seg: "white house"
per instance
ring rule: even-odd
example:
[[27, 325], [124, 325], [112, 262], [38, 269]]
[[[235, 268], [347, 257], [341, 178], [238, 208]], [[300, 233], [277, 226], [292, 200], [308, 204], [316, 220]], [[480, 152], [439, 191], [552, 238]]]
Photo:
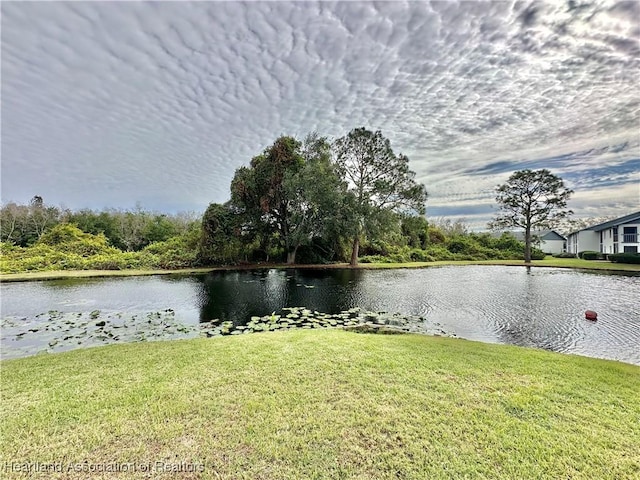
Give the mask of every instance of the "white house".
[[[555, 230], [542, 230], [540, 231], [532, 231], [532, 245], [545, 253], [550, 254], [562, 253], [566, 251], [566, 246], [567, 238]], [[520, 231], [510, 232], [517, 240], [524, 242], [524, 232]], [[501, 233], [496, 233], [495, 236], [497, 236]]]
[[640, 211], [613, 220], [589, 227], [569, 234], [567, 241], [567, 251], [576, 254], [583, 251], [597, 251], [603, 253], [616, 253], [627, 252], [636, 253], [640, 252], [640, 239], [638, 234], [640, 229]]
[[547, 231], [535, 232], [534, 234], [538, 239], [539, 243], [539, 247], [544, 253], [551, 254], [562, 253], [566, 251], [566, 247], [567, 239], [561, 234], [554, 230], [545, 230]]

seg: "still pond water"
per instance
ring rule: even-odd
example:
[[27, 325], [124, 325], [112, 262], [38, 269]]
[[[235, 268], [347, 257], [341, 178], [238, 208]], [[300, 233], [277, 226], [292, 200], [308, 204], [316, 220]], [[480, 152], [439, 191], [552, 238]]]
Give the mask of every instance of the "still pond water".
[[[562, 269], [489, 266], [453, 266], [436, 268], [404, 270], [274, 270], [217, 272], [206, 275], [114, 278], [7, 283], [0, 285], [2, 326], [1, 335], [2, 358], [16, 358], [43, 352], [54, 352], [107, 343], [160, 339], [188, 338], [203, 335], [204, 327], [226, 322], [234, 327], [247, 324], [251, 317], [269, 315], [286, 307], [303, 307], [332, 315], [355, 307], [370, 311], [383, 311], [423, 317], [425, 330], [435, 326], [459, 337], [479, 341], [536, 347], [556, 351], [617, 360], [640, 365], [640, 276], [582, 272]], [[584, 312], [588, 309], [598, 311], [598, 322], [585, 321]]]

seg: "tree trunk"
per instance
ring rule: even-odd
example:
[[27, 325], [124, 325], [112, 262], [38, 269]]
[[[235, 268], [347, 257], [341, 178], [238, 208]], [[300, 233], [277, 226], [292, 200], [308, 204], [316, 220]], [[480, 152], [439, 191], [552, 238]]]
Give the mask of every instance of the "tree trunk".
[[524, 259], [525, 263], [530, 263], [531, 261], [531, 228], [528, 224], [525, 230], [525, 248]]
[[287, 264], [295, 264], [296, 255], [298, 247], [297, 245], [293, 250], [288, 252], [287, 255]]
[[360, 243], [359, 235], [355, 235], [353, 242], [352, 252], [350, 264], [352, 266], [356, 266], [358, 263], [359, 243]]

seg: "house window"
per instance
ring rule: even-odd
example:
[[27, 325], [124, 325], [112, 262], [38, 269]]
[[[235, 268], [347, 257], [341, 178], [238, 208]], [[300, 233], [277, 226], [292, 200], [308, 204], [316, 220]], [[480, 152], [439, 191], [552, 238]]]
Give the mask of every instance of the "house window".
[[624, 248], [624, 253], [638, 253], [638, 247], [634, 245], [635, 246], [631, 246], [625, 245]]
[[624, 227], [623, 230], [623, 242], [626, 243], [636, 243], [638, 242], [637, 235], [637, 227]]
[[614, 242], [618, 242], [618, 227], [613, 227], [613, 240]]

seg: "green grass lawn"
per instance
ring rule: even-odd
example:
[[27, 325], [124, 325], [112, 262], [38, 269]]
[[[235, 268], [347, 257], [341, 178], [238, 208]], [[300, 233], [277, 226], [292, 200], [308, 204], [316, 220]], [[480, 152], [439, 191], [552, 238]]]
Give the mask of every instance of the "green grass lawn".
[[[628, 264], [616, 263], [605, 261], [593, 261], [574, 258], [565, 259], [548, 256], [543, 260], [533, 260], [530, 265], [536, 267], [549, 267], [600, 270], [619, 271], [640, 272], [640, 264]], [[433, 266], [462, 265], [494, 265], [523, 266], [527, 265], [521, 260], [484, 260], [482, 261], [445, 261], [423, 262], [399, 263], [381, 263], [361, 264], [360, 267], [365, 268], [421, 268]]]
[[[145, 478], [139, 464], [162, 468], [205, 469], [201, 472], [176, 474], [153, 471], [150, 478], [305, 479], [571, 478], [576, 479], [632, 479], [640, 476], [640, 366], [529, 349], [415, 335], [366, 335], [334, 330], [300, 330], [208, 339], [116, 345], [2, 362], [0, 478]], [[8, 471], [10, 464], [59, 464], [64, 473], [22, 474]], [[109, 468], [130, 464], [137, 472], [105, 473], [68, 472], [69, 464], [81, 468]]]

